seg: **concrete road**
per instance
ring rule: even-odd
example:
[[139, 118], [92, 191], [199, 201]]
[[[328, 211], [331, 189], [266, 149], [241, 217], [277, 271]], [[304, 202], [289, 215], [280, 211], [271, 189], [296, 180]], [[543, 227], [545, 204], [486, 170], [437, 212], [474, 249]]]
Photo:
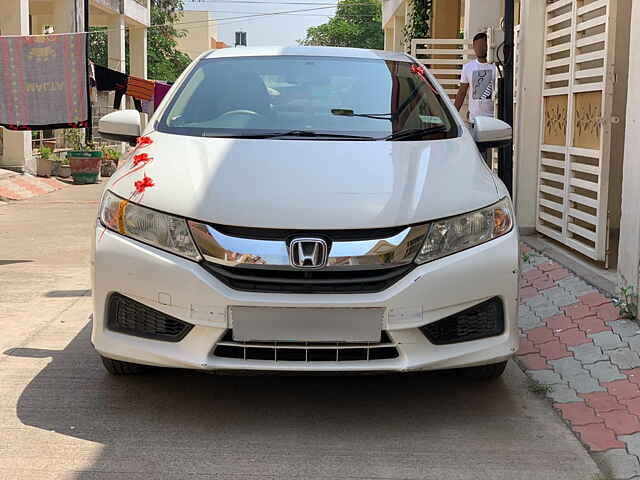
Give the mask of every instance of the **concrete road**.
[[516, 479], [591, 480], [598, 471], [589, 455], [543, 399], [528, 391], [524, 374], [513, 363], [501, 380], [490, 383], [468, 383], [450, 374], [344, 377], [274, 376], [218, 376], [191, 371], [160, 370], [148, 376], [120, 378], [107, 376], [90, 344], [88, 256], [89, 241], [101, 187], [71, 187], [31, 201], [0, 205], [0, 470], [0, 479], [232, 479]]

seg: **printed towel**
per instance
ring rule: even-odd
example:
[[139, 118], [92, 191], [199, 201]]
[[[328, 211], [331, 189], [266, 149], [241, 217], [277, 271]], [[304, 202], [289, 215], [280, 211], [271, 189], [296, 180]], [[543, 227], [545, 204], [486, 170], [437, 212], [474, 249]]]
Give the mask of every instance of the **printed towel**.
[[0, 37], [0, 125], [12, 130], [37, 130], [63, 128], [84, 127], [88, 126], [88, 109], [86, 39], [86, 33], [31, 36], [18, 36]]

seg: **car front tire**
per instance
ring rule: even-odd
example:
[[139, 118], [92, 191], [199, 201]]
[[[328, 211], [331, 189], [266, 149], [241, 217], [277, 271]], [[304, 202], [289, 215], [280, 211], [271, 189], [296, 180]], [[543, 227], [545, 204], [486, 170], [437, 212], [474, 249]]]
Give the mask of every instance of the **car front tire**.
[[461, 372], [463, 376], [472, 380], [484, 381], [498, 379], [504, 372], [508, 361], [504, 361], [498, 363], [473, 367], [463, 368]]
[[122, 376], [123, 375], [133, 375], [145, 373], [149, 371], [152, 367], [147, 366], [133, 363], [116, 360], [108, 358], [101, 356], [102, 362], [106, 370], [112, 375]]

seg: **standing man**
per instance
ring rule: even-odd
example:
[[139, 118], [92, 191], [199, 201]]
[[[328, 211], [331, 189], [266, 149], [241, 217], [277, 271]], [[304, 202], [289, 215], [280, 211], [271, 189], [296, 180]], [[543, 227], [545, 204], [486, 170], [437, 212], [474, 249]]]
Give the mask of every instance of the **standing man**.
[[[473, 48], [477, 58], [463, 66], [460, 86], [455, 101], [455, 106], [459, 111], [464, 103], [464, 101], [471, 86], [471, 93], [469, 101], [469, 117], [468, 121], [472, 124], [477, 116], [494, 116], [494, 95], [496, 90], [497, 76], [497, 67], [491, 63], [487, 63], [487, 55], [488, 49], [486, 33], [483, 32], [476, 34], [473, 40]], [[491, 168], [488, 151], [481, 152], [487, 163]]]
[[497, 67], [491, 63], [487, 63], [487, 34], [482, 32], [477, 34], [473, 40], [473, 48], [477, 58], [463, 66], [460, 86], [455, 101], [456, 108], [460, 110], [463, 104], [470, 87], [471, 87], [471, 96], [469, 102], [469, 121], [472, 123], [476, 116], [494, 116], [494, 93], [496, 89], [497, 73]]

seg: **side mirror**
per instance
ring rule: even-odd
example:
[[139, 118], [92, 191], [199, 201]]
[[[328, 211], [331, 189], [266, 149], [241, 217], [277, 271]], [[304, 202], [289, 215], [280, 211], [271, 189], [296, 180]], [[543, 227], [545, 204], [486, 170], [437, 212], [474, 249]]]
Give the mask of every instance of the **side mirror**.
[[481, 151], [490, 148], [502, 147], [511, 144], [513, 135], [512, 127], [503, 121], [490, 117], [479, 116], [474, 119], [474, 127], [472, 134], [478, 146]]
[[141, 126], [140, 115], [137, 110], [123, 110], [110, 113], [102, 117], [99, 121], [99, 125], [98, 130], [101, 136], [108, 139], [125, 142], [131, 144], [135, 144], [137, 139], [141, 134]]

